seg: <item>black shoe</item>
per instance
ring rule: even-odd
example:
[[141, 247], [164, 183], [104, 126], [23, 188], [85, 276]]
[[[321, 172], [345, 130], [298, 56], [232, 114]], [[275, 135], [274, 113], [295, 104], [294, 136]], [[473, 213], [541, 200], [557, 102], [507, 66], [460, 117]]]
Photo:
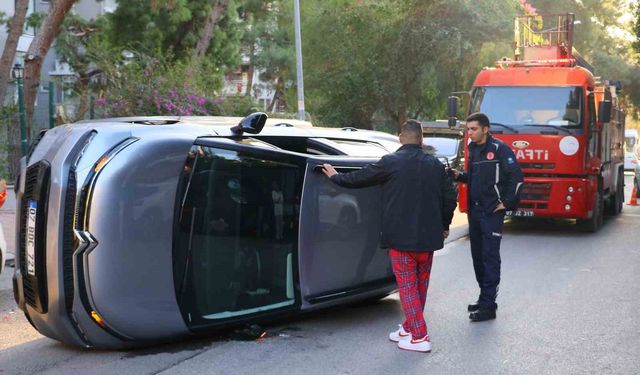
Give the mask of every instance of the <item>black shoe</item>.
[[475, 302], [468, 305], [468, 312], [474, 312], [480, 309], [479, 303], [477, 302]]
[[477, 311], [473, 312], [469, 315], [470, 320], [473, 322], [479, 322], [483, 321], [492, 320], [496, 318], [496, 310], [482, 309], [478, 309]]
[[[480, 308], [479, 302], [475, 302], [473, 303], [468, 305], [468, 312], [474, 312], [479, 310]], [[498, 306], [497, 305], [497, 303], [495, 308], [497, 311]]]

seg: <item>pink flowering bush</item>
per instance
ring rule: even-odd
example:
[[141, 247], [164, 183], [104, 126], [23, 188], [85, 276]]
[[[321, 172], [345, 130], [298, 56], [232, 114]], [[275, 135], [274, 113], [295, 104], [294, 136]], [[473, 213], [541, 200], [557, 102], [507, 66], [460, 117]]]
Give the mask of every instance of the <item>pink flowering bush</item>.
[[216, 88], [221, 87], [221, 82], [209, 82], [205, 79], [199, 78], [207, 74], [193, 68], [179, 64], [169, 67], [158, 67], [153, 64], [148, 64], [145, 68], [131, 64], [123, 67], [120, 77], [112, 80], [103, 93], [95, 102], [95, 112], [97, 117], [160, 116], [244, 116], [256, 106], [251, 97], [223, 97], [215, 94], [216, 90], [208, 89], [207, 82]]

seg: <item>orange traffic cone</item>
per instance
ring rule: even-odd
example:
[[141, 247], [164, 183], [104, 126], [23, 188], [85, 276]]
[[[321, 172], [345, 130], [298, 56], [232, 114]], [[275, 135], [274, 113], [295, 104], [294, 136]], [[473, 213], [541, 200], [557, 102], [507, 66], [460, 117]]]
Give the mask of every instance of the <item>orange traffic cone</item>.
[[627, 204], [631, 206], [638, 206], [637, 197], [637, 189], [634, 183], [634, 186], [632, 190], [630, 201]]

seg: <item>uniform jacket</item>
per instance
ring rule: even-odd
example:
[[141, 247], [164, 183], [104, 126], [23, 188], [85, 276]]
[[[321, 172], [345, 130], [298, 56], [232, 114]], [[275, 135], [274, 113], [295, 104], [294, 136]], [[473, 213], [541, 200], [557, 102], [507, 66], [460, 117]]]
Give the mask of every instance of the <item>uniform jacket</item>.
[[[469, 150], [468, 172], [460, 173], [457, 180], [468, 184], [468, 201], [470, 206], [476, 203], [472, 200], [473, 196], [480, 197], [479, 203], [486, 212], [491, 213], [499, 203], [503, 203], [507, 210], [513, 210], [517, 208], [520, 189], [523, 183], [523, 175], [514, 153], [505, 143], [489, 135], [486, 142], [480, 146], [471, 141], [468, 146]], [[479, 156], [477, 160], [473, 159], [473, 155]]]
[[444, 245], [443, 231], [449, 229], [456, 203], [456, 194], [451, 180], [446, 173], [443, 165], [437, 158], [424, 152], [420, 146], [415, 144], [405, 144], [394, 153], [386, 155], [376, 163], [368, 165], [357, 171], [332, 176], [331, 180], [340, 186], [353, 188], [382, 185], [382, 215], [381, 242], [384, 247], [393, 248], [398, 250], [422, 252], [440, 250]]

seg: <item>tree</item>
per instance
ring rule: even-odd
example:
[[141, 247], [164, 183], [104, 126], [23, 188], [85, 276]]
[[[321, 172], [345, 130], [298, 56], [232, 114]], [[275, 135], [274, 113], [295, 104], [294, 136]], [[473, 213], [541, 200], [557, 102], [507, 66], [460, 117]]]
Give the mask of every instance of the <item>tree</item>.
[[210, 10], [206, 19], [205, 26], [201, 29], [201, 34], [195, 49], [194, 54], [196, 58], [203, 58], [207, 51], [208, 51], [215, 28], [220, 20], [223, 16], [229, 4], [229, 0], [216, 0]]
[[111, 24], [109, 35], [112, 45], [131, 51], [137, 54], [165, 59], [176, 62], [194, 59], [198, 68], [205, 71], [201, 78], [202, 87], [208, 87], [212, 94], [222, 87], [224, 74], [229, 68], [237, 66], [239, 59], [239, 43], [242, 33], [238, 21], [238, 0], [217, 0], [213, 2], [209, 0], [158, 0], [154, 1], [144, 0], [118, 0], [119, 7], [109, 17]]
[[59, 31], [61, 25], [75, 0], [58, 0], [51, 3], [49, 12], [42, 25], [36, 34], [31, 44], [25, 57], [25, 75], [24, 79], [25, 103], [27, 118], [28, 134], [30, 134], [30, 127], [33, 115], [36, 96], [38, 89], [41, 69], [43, 61]]
[[23, 31], [29, 0], [18, 0], [15, 4], [15, 11], [8, 28], [8, 34], [2, 55], [0, 58], [0, 107], [4, 104], [7, 86], [9, 80], [19, 38]]
[[71, 85], [73, 94], [77, 102], [73, 118], [65, 119], [70, 122], [78, 121], [84, 118], [89, 108], [90, 87], [98, 85], [93, 78], [103, 73], [103, 68], [111, 60], [107, 55], [112, 54], [113, 48], [107, 41], [107, 35], [108, 23], [105, 17], [100, 17], [94, 20], [86, 20], [74, 14], [70, 14], [66, 18], [55, 43], [56, 52], [60, 61], [68, 64], [71, 69], [75, 74], [75, 80]]
[[[396, 131], [407, 118], [433, 119], [443, 115], [447, 95], [452, 91], [458, 91], [469, 86], [473, 77], [482, 66], [492, 63], [503, 55], [512, 34], [512, 17], [515, 13], [515, 4], [508, 0], [481, 2], [466, 0], [445, 1], [439, 0], [426, 2], [421, 0], [401, 2], [391, 0], [381, 1], [329, 0], [305, 9], [303, 44], [314, 47], [305, 49], [306, 92], [310, 101], [309, 108], [318, 113], [322, 121], [333, 125], [372, 128], [374, 121], [389, 124], [388, 130]], [[503, 44], [490, 43], [503, 38]], [[478, 56], [484, 57], [488, 61], [479, 61]]]

